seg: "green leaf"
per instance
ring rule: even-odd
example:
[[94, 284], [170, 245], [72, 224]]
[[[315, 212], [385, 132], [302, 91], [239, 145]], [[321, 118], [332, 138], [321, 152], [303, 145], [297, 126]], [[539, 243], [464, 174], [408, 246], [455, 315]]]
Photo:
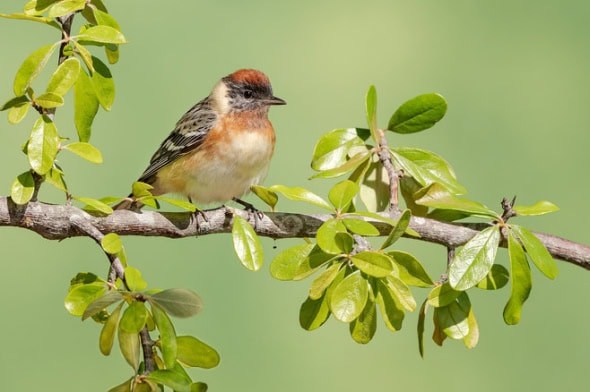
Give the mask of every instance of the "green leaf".
[[431, 287], [435, 284], [432, 279], [428, 274], [422, 265], [412, 254], [401, 251], [389, 251], [387, 253], [393, 260], [397, 267], [399, 278], [406, 284], [418, 287]]
[[177, 355], [177, 348], [176, 333], [173, 325], [171, 321], [164, 310], [157, 305], [159, 304], [151, 302], [152, 313], [154, 321], [160, 333], [160, 343], [159, 347], [162, 353], [164, 363], [167, 369], [172, 369], [176, 363]]
[[59, 42], [47, 45], [40, 48], [27, 57], [17, 72], [14, 82], [13, 88], [16, 96], [20, 96], [24, 95], [27, 89], [45, 66], [48, 60], [51, 56], [53, 52], [59, 44]]
[[456, 340], [463, 339], [469, 335], [469, 325], [468, 318], [471, 308], [471, 304], [467, 295], [465, 292], [461, 292], [457, 299], [446, 306], [435, 308], [435, 314], [438, 320], [439, 325], [443, 332], [449, 337]]
[[123, 296], [120, 291], [114, 290], [109, 291], [103, 296], [95, 300], [87, 306], [82, 316], [82, 320], [86, 319], [93, 316], [99, 312], [103, 310], [112, 304], [119, 301], [123, 300]]
[[94, 163], [99, 164], [103, 162], [102, 154], [98, 149], [89, 143], [85, 142], [74, 142], [62, 146], [63, 148], [72, 152], [83, 158], [88, 161]]
[[330, 201], [337, 211], [346, 211], [350, 205], [353, 199], [359, 191], [359, 186], [355, 183], [349, 180], [345, 180], [335, 185], [331, 188], [329, 192], [328, 197]]
[[347, 254], [351, 252], [353, 248], [353, 239], [340, 219], [329, 219], [321, 225], [316, 234], [317, 244], [325, 253], [336, 255]]
[[73, 197], [73, 199], [86, 204], [86, 206], [84, 209], [88, 209], [87, 207], [90, 207], [90, 209], [101, 212], [105, 214], [109, 214], [113, 213], [113, 209], [107, 204], [99, 200], [93, 199], [94, 198], [80, 197]]
[[336, 129], [321, 136], [314, 149], [311, 166], [313, 170], [320, 171], [324, 171], [334, 169], [339, 167], [346, 163], [349, 152], [352, 147], [364, 146], [364, 141], [369, 135], [369, 130], [365, 129], [350, 128], [346, 129]]
[[[130, 291], [141, 291], [145, 290], [147, 286], [147, 282], [142, 278], [141, 272], [137, 269], [133, 267], [127, 267], [124, 272], [125, 280]], [[122, 246], [121, 249], [122, 251]], [[121, 251], [117, 252], [118, 253]]]
[[[108, 392], [131, 392], [131, 383], [134, 378], [133, 376], [132, 378], [131, 378], [116, 386], [108, 390]], [[134, 392], [139, 392], [137, 386]]]
[[134, 301], [129, 304], [129, 305], [123, 314], [119, 323], [119, 329], [124, 332], [138, 334], [145, 326], [148, 314], [144, 302]]
[[197, 367], [206, 369], [215, 368], [219, 363], [220, 357], [215, 349], [196, 338], [191, 336], [177, 336], [177, 358], [184, 366], [191, 367]]
[[45, 182], [52, 185], [58, 189], [66, 193], [68, 192], [67, 186], [64, 179], [64, 175], [63, 171], [59, 170], [56, 164], [45, 176]]
[[530, 267], [527, 260], [526, 255], [523, 249], [516, 238], [512, 230], [508, 230], [508, 249], [510, 260], [511, 278], [512, 276], [511, 287], [511, 295], [504, 309], [503, 316], [507, 325], [515, 325], [519, 323], [521, 318], [522, 308], [529, 295], [532, 288], [532, 280]]
[[6, 14], [0, 13], [0, 17], [6, 18], [8, 19], [27, 20], [36, 22], [46, 24], [55, 28], [61, 31], [61, 26], [51, 18], [47, 17], [37, 16], [17, 13], [13, 14]]
[[118, 234], [114, 233], [107, 233], [101, 241], [101, 246], [105, 252], [111, 254], [115, 254], [119, 253], [122, 249], [122, 242]]
[[374, 85], [371, 85], [367, 92], [365, 101], [366, 105], [366, 111], [367, 123], [372, 135], [373, 140], [374, 140], [378, 143], [380, 142], [380, 138], [377, 133], [377, 94]]
[[76, 41], [70, 41], [74, 45], [73, 47], [75, 48], [74, 53], [78, 55], [84, 62], [86, 66], [90, 72], [95, 72], [94, 68], [92, 56], [91, 52], [83, 45], [79, 43]]
[[20, 95], [22, 96], [17, 96], [10, 99], [6, 102], [0, 107], [0, 111], [2, 111], [15, 107], [20, 107], [24, 105], [25, 104], [29, 103], [29, 98], [25, 95]]
[[403, 236], [407, 229], [409, 225], [411, 217], [411, 212], [407, 208], [402, 214], [396, 225], [392, 229], [390, 233], [380, 248], [380, 249], [384, 249], [390, 246]]
[[270, 207], [273, 211], [278, 201], [278, 197], [276, 193], [272, 191], [265, 187], [258, 185], [252, 185], [251, 188], [252, 192], [257, 196]]
[[81, 71], [74, 86], [74, 120], [80, 142], [88, 142], [91, 135], [91, 127], [99, 107], [99, 102], [91, 82], [90, 78], [85, 71]]
[[479, 328], [472, 308], [470, 308], [467, 319], [468, 328], [469, 332], [463, 339], [465, 346], [470, 349], [475, 347], [477, 345], [479, 338]]
[[306, 330], [310, 331], [318, 328], [326, 322], [330, 314], [330, 311], [326, 294], [317, 299], [313, 299], [309, 297], [301, 304], [299, 315], [299, 322], [301, 327]]
[[8, 122], [11, 124], [17, 124], [21, 122], [26, 115], [28, 111], [31, 106], [28, 102], [19, 106], [17, 106], [11, 107], [8, 112]]
[[399, 188], [402, 196], [405, 202], [407, 208], [411, 211], [414, 216], [426, 216], [428, 212], [428, 207], [419, 205], [415, 203], [415, 193], [419, 191], [423, 186], [417, 182], [415, 178], [410, 176], [402, 176], [399, 180]]
[[434, 287], [430, 292], [427, 298], [428, 304], [436, 308], [441, 307], [447, 306], [456, 300], [461, 293], [461, 291], [457, 291], [452, 288], [448, 282], [445, 282], [444, 284]]
[[132, 191], [133, 197], [138, 198], [144, 197], [147, 196], [152, 196], [151, 192], [150, 192], [153, 188], [153, 186], [149, 184], [142, 182], [137, 181], [132, 184]]
[[353, 264], [360, 270], [366, 274], [375, 277], [384, 277], [392, 274], [394, 267], [391, 258], [384, 254], [376, 251], [364, 251], [356, 254], [350, 258]]
[[428, 305], [426, 299], [422, 304], [419, 311], [419, 316], [417, 326], [417, 330], [419, 350], [420, 356], [424, 359], [424, 340], [425, 322]]
[[449, 192], [456, 195], [466, 193], [466, 189], [458, 182], [454, 171], [448, 162], [438, 155], [430, 151], [416, 148], [402, 147], [391, 149], [393, 161], [408, 175], [414, 179], [423, 186], [427, 186], [435, 183], [439, 183]]
[[500, 240], [500, 229], [496, 226], [492, 226], [478, 233], [461, 248], [456, 253], [454, 258], [449, 267], [449, 282], [452, 287], [459, 291], [464, 291], [474, 286], [486, 277], [494, 262], [497, 250]]
[[330, 309], [335, 318], [343, 322], [350, 322], [356, 319], [360, 315], [364, 308], [368, 298], [369, 292], [369, 285], [365, 278], [361, 275], [360, 271], [356, 271], [346, 277], [336, 286], [331, 294], [330, 303]]
[[97, 25], [99, 26], [94, 26], [87, 29], [81, 34], [77, 36], [78, 41], [88, 41], [96, 43], [109, 44], [125, 44], [126, 42], [125, 38], [121, 32], [114, 28], [109, 26], [101, 25]]
[[97, 8], [92, 8], [93, 15], [96, 21], [96, 24], [101, 25], [109, 26], [117, 30], [121, 31], [121, 29], [119, 23], [115, 20], [113, 16], [104, 11], [101, 10]]
[[379, 236], [380, 234], [379, 230], [372, 224], [364, 220], [355, 218], [343, 218], [342, 222], [346, 228], [346, 229], [355, 234], [358, 234], [364, 236]]
[[139, 366], [140, 344], [139, 335], [134, 333], [127, 333], [123, 331], [119, 327], [118, 334], [119, 346], [122, 354], [125, 359], [130, 366], [135, 370], [136, 372]]
[[310, 179], [325, 178], [332, 178], [340, 176], [354, 170], [358, 170], [360, 168], [365, 167], [366, 162], [368, 162], [371, 156], [367, 151], [361, 151], [353, 156], [342, 165], [338, 167], [331, 169], [322, 171], [310, 177]]
[[299, 321], [302, 328], [309, 331], [318, 328], [326, 322], [330, 315], [330, 309], [329, 304], [331, 296], [335, 289], [343, 280], [346, 274], [346, 268], [341, 268], [321, 297], [317, 299], [307, 298], [305, 302], [301, 305], [299, 316]]
[[516, 225], [511, 225], [510, 227], [516, 234], [520, 240], [530, 258], [536, 266], [544, 275], [550, 279], [554, 279], [558, 274], [558, 270], [555, 261], [543, 244], [534, 234], [524, 227]]
[[86, 4], [86, 0], [61, 0], [55, 4], [50, 8], [48, 16], [51, 18], [55, 18], [67, 15], [76, 11], [82, 10]]
[[541, 215], [560, 210], [556, 205], [548, 201], [540, 201], [535, 204], [531, 206], [521, 206], [517, 205], [512, 208], [514, 212], [515, 212], [519, 215], [524, 216], [530, 216]]
[[57, 94], [51, 93], [44, 93], [35, 98], [35, 103], [39, 106], [43, 108], [49, 109], [58, 107], [64, 104], [63, 98]]
[[115, 336], [118, 326], [121, 310], [123, 306], [124, 302], [121, 302], [115, 309], [109, 317], [106, 322], [103, 326], [99, 338], [99, 348], [101, 353], [106, 356], [110, 355], [114, 341]]
[[75, 83], [77, 81], [81, 68], [79, 60], [75, 58], [68, 58], [61, 64], [53, 74], [50, 80], [46, 91], [57, 95], [63, 97]]
[[358, 318], [357, 318], [349, 324], [349, 328], [351, 336], [355, 342], [362, 344], [366, 344], [370, 342], [376, 332], [377, 324], [377, 314], [375, 301], [369, 296], [364, 308]]
[[202, 310], [203, 304], [201, 298], [194, 292], [188, 289], [176, 288], [161, 291], [149, 297], [150, 302], [154, 302], [171, 315], [175, 317], [184, 318], [195, 316]]
[[41, 175], [46, 174], [52, 167], [56, 156], [58, 152], [59, 138], [55, 125], [48, 117], [42, 116], [37, 120], [33, 126], [27, 148], [27, 154], [31, 168]]
[[165, 385], [172, 389], [176, 392], [191, 392], [191, 380], [178, 373], [171, 370], [163, 369], [165, 370], [156, 370], [149, 373], [147, 379], [159, 384]]
[[77, 285], [70, 290], [66, 296], [65, 301], [65, 306], [69, 313], [75, 316], [82, 316], [89, 305], [90, 304], [105, 294], [107, 290], [106, 283], [100, 281], [90, 283], [88, 284], [81, 284]]
[[312, 274], [326, 263], [334, 258], [334, 256], [323, 252], [317, 245], [311, 244], [301, 244], [286, 249], [277, 255], [270, 264], [270, 275], [279, 280], [301, 280]]
[[192, 383], [191, 386], [190, 392], [207, 392], [208, 388], [207, 384], [202, 382], [195, 382], [197, 383]]
[[361, 184], [360, 194], [360, 198], [368, 211], [373, 212], [384, 211], [389, 207], [390, 197], [389, 179], [387, 173], [382, 164], [378, 163], [371, 163]]
[[101, 60], [96, 57], [92, 56], [93, 66], [94, 70], [91, 75], [91, 82], [98, 100], [103, 109], [110, 112], [115, 96], [115, 87], [111, 72], [106, 65]]
[[120, 54], [119, 45], [108, 44], [104, 46], [105, 52], [109, 64], [114, 64], [118, 62]]
[[25, 172], [20, 174], [14, 181], [11, 187], [11, 198], [13, 202], [19, 205], [23, 205], [30, 201], [34, 193], [35, 186], [33, 177], [30, 171]]
[[235, 214], [232, 227], [232, 236], [234, 248], [243, 266], [252, 271], [257, 271], [262, 267], [263, 261], [263, 250], [259, 239], [251, 225], [245, 220], [245, 219]]
[[487, 218], [498, 219], [497, 213], [483, 205], [477, 202], [465, 199], [461, 199], [455, 196], [450, 193], [438, 183], [434, 183], [423, 190], [420, 197], [416, 200], [416, 203], [433, 208], [456, 210], [464, 212], [474, 216], [479, 216]]
[[402, 281], [394, 276], [390, 275], [382, 280], [387, 286], [390, 291], [394, 294], [399, 304], [404, 308], [409, 311], [414, 311], [416, 307], [416, 303], [411, 291], [407, 285]]
[[274, 192], [279, 193], [291, 200], [298, 201], [302, 201], [325, 209], [329, 211], [334, 211], [331, 205], [323, 199], [312, 192], [300, 187], [288, 187], [281, 185], [272, 185], [269, 189]]
[[399, 302], [395, 293], [389, 288], [387, 282], [380, 278], [377, 282], [377, 303], [379, 303], [382, 316], [385, 323], [388, 329], [394, 332], [400, 330], [405, 316], [403, 307]]
[[447, 104], [445, 100], [441, 95], [434, 93], [420, 95], [407, 101], [398, 108], [391, 118], [388, 125], [388, 129], [394, 132], [402, 134], [406, 134], [418, 132], [430, 128], [437, 122], [442, 119], [446, 112], [447, 108]]
[[197, 207], [189, 201], [185, 200], [176, 199], [162, 196], [154, 196], [154, 199], [158, 200], [191, 212], [195, 212], [197, 211]]
[[332, 283], [336, 277], [338, 275], [343, 264], [342, 262], [336, 262], [329, 267], [323, 272], [314, 279], [310, 287], [309, 298], [313, 300], [320, 299], [324, 294], [326, 290]]
[[507, 269], [503, 266], [498, 264], [494, 264], [489, 272], [485, 278], [477, 284], [478, 288], [486, 290], [496, 290], [501, 288], [505, 286], [508, 282], [509, 278], [509, 274]]

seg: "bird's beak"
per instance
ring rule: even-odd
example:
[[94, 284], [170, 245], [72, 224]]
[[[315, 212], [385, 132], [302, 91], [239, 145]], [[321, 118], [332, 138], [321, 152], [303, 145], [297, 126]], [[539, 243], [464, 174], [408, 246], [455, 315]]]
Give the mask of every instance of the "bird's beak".
[[286, 101], [280, 98], [272, 96], [272, 97], [266, 100], [265, 101], [266, 104], [271, 105], [286, 105]]

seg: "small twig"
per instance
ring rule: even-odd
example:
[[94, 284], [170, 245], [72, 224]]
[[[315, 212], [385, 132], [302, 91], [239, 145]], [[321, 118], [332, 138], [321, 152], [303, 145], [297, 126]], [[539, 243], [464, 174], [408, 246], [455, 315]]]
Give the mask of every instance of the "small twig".
[[399, 178], [399, 174], [393, 166], [391, 155], [386, 137], [382, 129], [378, 129], [379, 139], [379, 143], [378, 156], [388, 176], [390, 196], [389, 209], [391, 211], [398, 211], [398, 196]]
[[502, 199], [501, 204], [503, 210], [502, 221], [505, 223], [512, 217], [516, 216], [517, 214], [513, 209], [516, 200], [516, 196], [515, 195], [511, 201], [508, 201], [507, 197]]
[[140, 332], [140, 337], [141, 341], [144, 360], [145, 369], [144, 374], [148, 374], [155, 370], [155, 362], [153, 350], [154, 344], [156, 343], [152, 340], [146, 325]]
[[71, 13], [57, 18], [58, 22], [62, 25], [62, 41], [60, 45], [59, 57], [58, 61], [58, 65], [62, 64], [68, 57], [64, 52], [66, 47], [69, 43], [71, 33], [71, 29], [73, 20], [75, 13]]
[[[99, 230], [88, 220], [83, 218], [81, 214], [71, 214], [70, 220], [72, 224], [77, 230], [81, 231], [91, 238], [102, 248], [101, 242], [105, 235]], [[146, 325], [139, 333], [144, 358], [145, 368], [145, 375], [156, 369], [155, 368], [155, 363], [153, 349], [154, 344]], [[118, 277], [119, 277], [128, 291], [129, 287], [126, 281], [124, 271], [124, 267], [121, 261], [117, 255], [108, 253], [104, 251], [109, 260], [111, 266], [108, 278], [109, 283], [113, 284]], [[70, 206], [69, 209], [76, 209]]]

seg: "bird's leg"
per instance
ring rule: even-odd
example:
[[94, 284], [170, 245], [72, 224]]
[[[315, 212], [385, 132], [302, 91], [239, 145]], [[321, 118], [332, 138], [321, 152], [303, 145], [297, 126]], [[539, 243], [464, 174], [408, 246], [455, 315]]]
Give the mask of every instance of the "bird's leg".
[[[190, 222], [192, 225], [193, 221], [196, 225], [197, 234], [198, 232], [199, 234], [201, 230], [201, 226], [199, 223], [198, 217], [200, 215], [205, 223], [209, 223], [208, 219], [204, 211], [200, 209], [197, 207], [195, 211], [191, 213]], [[192, 204], [192, 201], [190, 197], [188, 197], [188, 201]]]
[[257, 226], [259, 221], [264, 217], [264, 213], [261, 211], [255, 208], [253, 205], [238, 198], [233, 198], [232, 200], [242, 205], [245, 209], [247, 211], [251, 214], [253, 214], [255, 219], [255, 227]]

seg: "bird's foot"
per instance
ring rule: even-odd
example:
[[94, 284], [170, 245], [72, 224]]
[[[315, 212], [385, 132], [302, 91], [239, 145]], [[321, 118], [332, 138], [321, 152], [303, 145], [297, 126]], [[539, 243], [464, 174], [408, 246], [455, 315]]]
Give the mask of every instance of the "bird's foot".
[[255, 228], [257, 228], [259, 222], [263, 219], [264, 215], [265, 214], [261, 211], [255, 208], [253, 205], [238, 198], [233, 198], [233, 202], [234, 201], [242, 205], [249, 214], [251, 216], [253, 215], [255, 223]]

